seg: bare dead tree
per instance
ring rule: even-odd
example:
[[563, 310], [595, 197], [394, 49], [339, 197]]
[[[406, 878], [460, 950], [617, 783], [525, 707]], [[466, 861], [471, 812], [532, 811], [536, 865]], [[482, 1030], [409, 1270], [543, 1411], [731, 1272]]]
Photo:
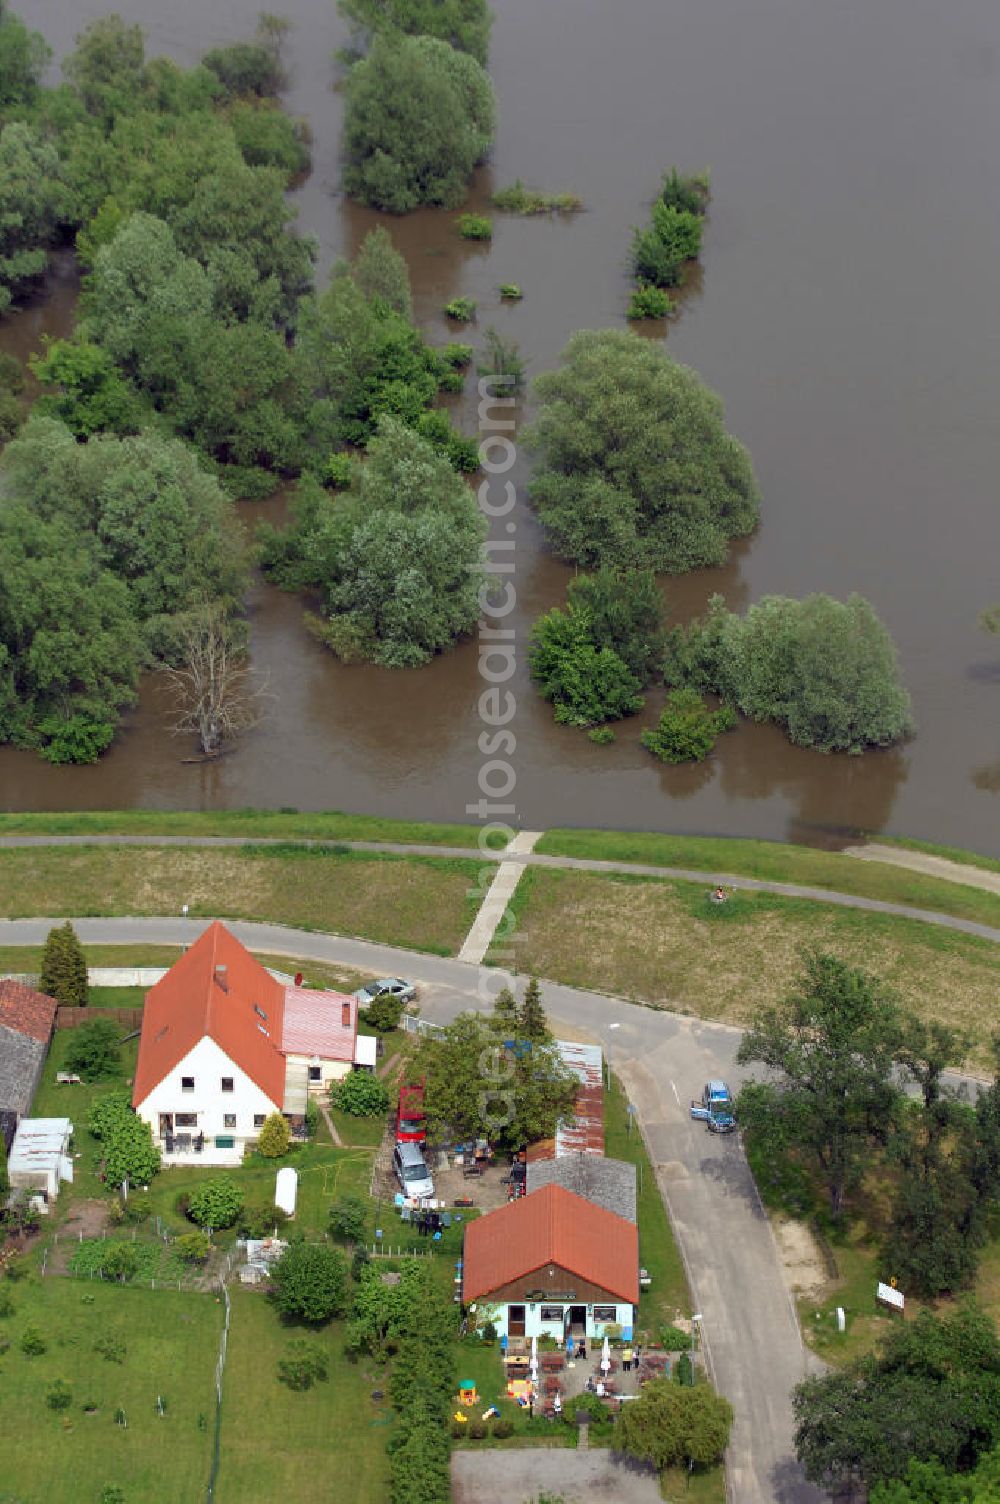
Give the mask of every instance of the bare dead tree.
[[196, 733], [204, 756], [216, 757], [226, 744], [256, 725], [261, 719], [268, 698], [267, 681], [254, 673], [248, 663], [246, 651], [220, 606], [206, 606], [177, 624], [178, 663], [161, 667], [174, 697], [176, 713], [170, 724], [174, 735]]

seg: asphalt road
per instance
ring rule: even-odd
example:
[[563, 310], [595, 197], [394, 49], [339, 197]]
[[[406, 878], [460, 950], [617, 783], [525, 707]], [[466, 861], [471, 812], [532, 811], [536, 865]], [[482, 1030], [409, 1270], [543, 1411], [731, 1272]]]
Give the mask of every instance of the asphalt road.
[[[737, 1085], [742, 1075], [734, 1062], [740, 1031], [546, 982], [542, 995], [551, 1020], [597, 1038], [628, 1088], [678, 1237], [697, 1310], [701, 1313], [704, 1350], [716, 1385], [732, 1401], [736, 1416], [726, 1467], [732, 1504], [805, 1504], [821, 1497], [804, 1480], [793, 1456], [789, 1394], [809, 1366], [770, 1227], [759, 1201], [737, 1137], [717, 1138], [688, 1116], [690, 1099], [710, 1077], [722, 1077]], [[248, 922], [230, 922], [234, 934], [255, 950], [411, 978], [419, 983], [422, 1016], [445, 1023], [461, 1010], [484, 1005], [508, 977], [499, 971], [358, 940]], [[194, 941], [206, 921], [176, 918], [75, 918], [73, 922], [84, 943], [175, 944]], [[55, 919], [0, 920], [0, 945], [41, 944]]]

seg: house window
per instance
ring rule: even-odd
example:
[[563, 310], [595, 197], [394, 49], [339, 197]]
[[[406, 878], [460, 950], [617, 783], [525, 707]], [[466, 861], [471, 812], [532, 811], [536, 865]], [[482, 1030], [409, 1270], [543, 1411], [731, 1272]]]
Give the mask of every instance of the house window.
[[525, 1337], [525, 1306], [521, 1304], [513, 1305], [508, 1306], [508, 1335], [512, 1337]]
[[560, 1305], [542, 1305], [540, 1315], [542, 1322], [557, 1322], [561, 1323], [563, 1319], [563, 1307]]
[[593, 1309], [594, 1322], [607, 1323], [614, 1323], [617, 1318], [617, 1309], [615, 1305], [595, 1305]]
[[195, 1087], [195, 1078], [192, 1076], [182, 1076], [181, 1081], [181, 1087], [182, 1091], [193, 1091]]
[[308, 1069], [308, 1078], [311, 1083], [320, 1083], [322, 1079], [321, 1066], [317, 1065], [310, 1065]]
[[255, 1114], [253, 1120], [253, 1125], [255, 1129], [263, 1128], [265, 1121], [265, 1115], [261, 1114]]
[[224, 1093], [232, 1093], [234, 1090], [234, 1078], [222, 1076], [221, 1081], [221, 1091]]
[[236, 1114], [224, 1114], [224, 1127], [228, 1129], [236, 1129]]
[[197, 1127], [197, 1113], [177, 1113], [175, 1116], [175, 1126], [179, 1129], [193, 1128]]
[[235, 1147], [235, 1141], [233, 1137], [229, 1136], [216, 1136], [215, 1141], [215, 1146], [220, 1149], [231, 1149]]

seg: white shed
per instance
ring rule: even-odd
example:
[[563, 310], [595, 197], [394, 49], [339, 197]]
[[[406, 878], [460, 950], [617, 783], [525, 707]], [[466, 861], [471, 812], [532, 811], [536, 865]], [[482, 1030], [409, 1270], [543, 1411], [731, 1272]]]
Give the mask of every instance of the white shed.
[[8, 1160], [9, 1181], [12, 1188], [43, 1194], [47, 1202], [56, 1200], [61, 1182], [73, 1180], [73, 1164], [69, 1149], [74, 1124], [67, 1118], [23, 1118], [18, 1126]]
[[275, 1205], [290, 1217], [294, 1216], [297, 1197], [297, 1171], [288, 1165], [278, 1170], [276, 1178]]

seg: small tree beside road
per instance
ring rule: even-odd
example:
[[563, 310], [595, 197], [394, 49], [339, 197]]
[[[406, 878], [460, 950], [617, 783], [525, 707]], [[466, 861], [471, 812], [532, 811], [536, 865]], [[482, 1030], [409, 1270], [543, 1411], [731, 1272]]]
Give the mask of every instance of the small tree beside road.
[[86, 1006], [89, 1000], [88, 971], [83, 948], [72, 924], [68, 921], [50, 930], [45, 943], [39, 982], [40, 991], [64, 1006]]
[[705, 1381], [691, 1387], [680, 1385], [667, 1378], [652, 1379], [643, 1387], [639, 1397], [621, 1410], [615, 1425], [615, 1447], [631, 1456], [651, 1464], [659, 1470], [679, 1464], [704, 1467], [720, 1460], [727, 1446], [733, 1418], [732, 1406]]

